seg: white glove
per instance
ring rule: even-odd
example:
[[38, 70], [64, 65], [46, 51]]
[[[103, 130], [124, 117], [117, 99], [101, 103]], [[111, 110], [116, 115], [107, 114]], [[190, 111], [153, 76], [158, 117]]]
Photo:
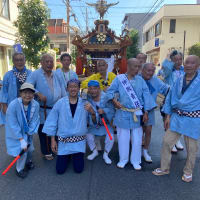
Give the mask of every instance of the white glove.
[[21, 149], [26, 149], [27, 147], [27, 143], [23, 138], [21, 141], [20, 139]]

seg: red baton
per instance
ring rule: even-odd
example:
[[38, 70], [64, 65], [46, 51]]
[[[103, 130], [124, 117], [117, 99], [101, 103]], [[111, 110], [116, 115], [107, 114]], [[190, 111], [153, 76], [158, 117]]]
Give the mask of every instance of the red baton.
[[[20, 153], [9, 165], [3, 172], [2, 175], [5, 175], [16, 162], [25, 152], [24, 148]], [[28, 144], [27, 149], [29, 148], [30, 144]]]
[[102, 114], [100, 114], [101, 119], [104, 125], [104, 127], [105, 127], [108, 134], [110, 140], [112, 140], [112, 136], [109, 130], [105, 121], [105, 119], [104, 119]]

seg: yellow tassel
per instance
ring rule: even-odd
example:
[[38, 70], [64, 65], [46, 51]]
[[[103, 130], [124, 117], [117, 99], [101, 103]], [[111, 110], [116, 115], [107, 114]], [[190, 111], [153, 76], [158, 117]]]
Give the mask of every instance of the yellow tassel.
[[134, 112], [133, 117], [134, 121], [137, 122], [138, 122], [138, 120], [136, 114]]

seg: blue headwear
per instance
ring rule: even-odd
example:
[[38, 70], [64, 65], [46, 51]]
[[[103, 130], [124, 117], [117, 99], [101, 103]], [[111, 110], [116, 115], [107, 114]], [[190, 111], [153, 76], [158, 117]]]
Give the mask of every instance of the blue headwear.
[[100, 85], [98, 81], [96, 80], [90, 80], [88, 83], [88, 87], [92, 86], [96, 87], [100, 87]]
[[72, 83], [76, 83], [80, 88], [80, 81], [77, 79], [72, 79], [68, 81], [67, 84], [67, 88], [69, 84]]

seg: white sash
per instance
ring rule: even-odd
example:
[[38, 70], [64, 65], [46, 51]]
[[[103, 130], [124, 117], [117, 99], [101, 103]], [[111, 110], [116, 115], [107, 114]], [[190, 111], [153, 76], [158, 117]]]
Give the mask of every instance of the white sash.
[[142, 107], [138, 98], [134, 90], [133, 89], [132, 84], [131, 86], [130, 82], [125, 74], [123, 75], [117, 76], [122, 85], [124, 89], [128, 95], [134, 107], [134, 109], [140, 109], [136, 111], [135, 114], [138, 115], [143, 115], [142, 111]]

